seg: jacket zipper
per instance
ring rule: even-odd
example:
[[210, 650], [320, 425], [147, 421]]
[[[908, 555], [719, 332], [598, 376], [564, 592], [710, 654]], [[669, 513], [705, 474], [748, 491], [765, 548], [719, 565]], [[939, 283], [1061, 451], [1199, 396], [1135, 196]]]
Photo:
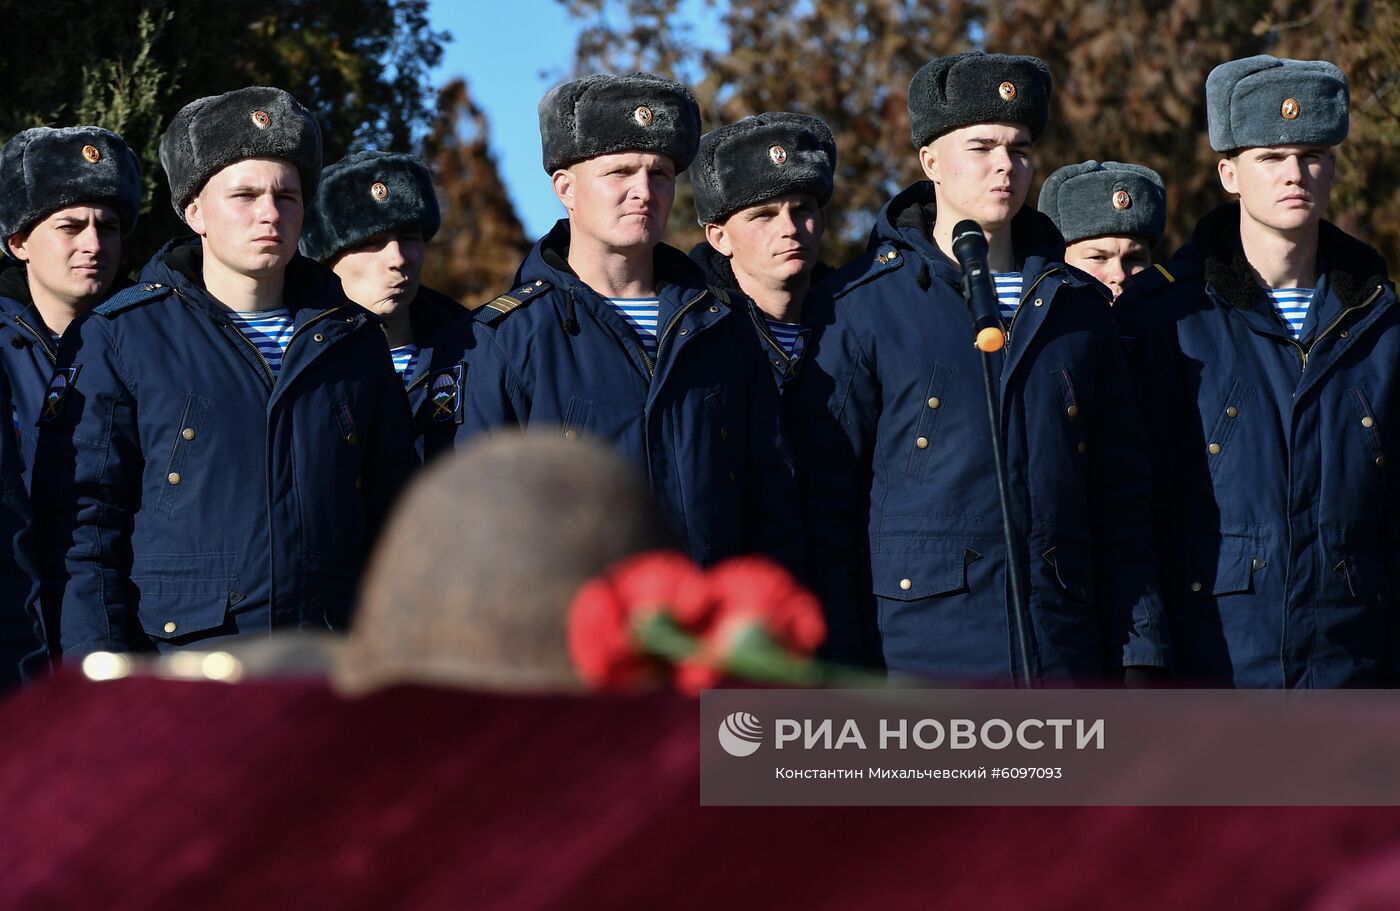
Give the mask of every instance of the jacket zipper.
[[786, 378], [791, 367], [791, 359], [768, 327], [766, 319], [760, 317], [756, 314], [751, 314], [758, 329], [763, 337], [769, 342], [771, 347], [782, 360], [783, 374]]
[[1369, 297], [1356, 307], [1346, 308], [1325, 327], [1318, 334], [1310, 345], [1305, 348], [1300, 343], [1293, 339], [1286, 340], [1296, 348], [1300, 358], [1300, 371], [1306, 369], [1312, 351], [1322, 339], [1344, 319], [1352, 313], [1364, 309], [1374, 302], [1382, 292], [1384, 286], [1378, 286]]
[[1027, 301], [1041, 282], [1051, 274], [1059, 270], [1052, 269], [1042, 273], [1022, 295], [1020, 301], [1009, 325], [1002, 321], [1003, 329], [1006, 334], [1007, 344], [1010, 345], [1015, 324]]
[[15, 319], [17, 323], [28, 331], [38, 342], [41, 348], [52, 363], [56, 363], [56, 353], [52, 351], [49, 340], [39, 333], [21, 318], [16, 315]]
[[[690, 308], [704, 298], [708, 293], [708, 289], [701, 291], [697, 296], [686, 302], [681, 306], [668, 322], [658, 337], [657, 350], [659, 354], [669, 333]], [[638, 342], [638, 350], [642, 354], [643, 360], [647, 367], [649, 377], [654, 377], [655, 366], [651, 359], [646, 355], [644, 348]]]

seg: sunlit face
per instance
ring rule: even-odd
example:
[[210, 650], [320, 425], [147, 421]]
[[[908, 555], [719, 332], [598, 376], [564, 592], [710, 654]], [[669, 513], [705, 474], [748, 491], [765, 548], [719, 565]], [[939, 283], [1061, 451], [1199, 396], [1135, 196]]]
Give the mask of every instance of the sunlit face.
[[754, 285], [767, 288], [781, 288], [810, 275], [818, 260], [820, 242], [825, 226], [824, 215], [814, 195], [802, 193], [784, 195], [738, 210], [721, 224], [710, 224], [705, 227], [707, 241], [721, 254], [730, 258], [731, 266], [742, 289]]
[[973, 124], [948, 132], [920, 149], [920, 160], [926, 175], [935, 185], [939, 220], [954, 224], [964, 219], [973, 219], [988, 234], [1005, 226], [1024, 204], [1034, 168], [1030, 130], [1023, 125], [1006, 123]]
[[117, 273], [122, 240], [120, 219], [115, 210], [106, 204], [81, 204], [63, 208], [49, 214], [24, 233], [13, 235], [8, 241], [11, 253], [27, 266], [28, 283], [37, 300], [47, 298], [72, 306], [82, 307], [98, 301], [109, 289]]
[[304, 211], [299, 173], [290, 163], [276, 159], [252, 158], [239, 161], [216, 173], [186, 206], [185, 219], [190, 228], [203, 238], [205, 256], [233, 272], [253, 277], [272, 276], [285, 268], [295, 255], [302, 225]]
[[389, 317], [407, 307], [414, 299], [419, 289], [426, 248], [422, 232], [415, 229], [401, 229], [375, 235], [359, 245], [342, 251], [331, 263], [333, 271], [340, 277], [345, 294], [352, 301], [381, 316]]
[[611, 250], [624, 251], [649, 250], [659, 243], [665, 231], [676, 190], [676, 165], [668, 156], [643, 152], [622, 152], [598, 156], [554, 173], [553, 182], [556, 195], [569, 213], [572, 236], [585, 239]]
[[1225, 191], [1239, 196], [1243, 218], [1277, 231], [1288, 231], [1303, 227], [1323, 217], [1327, 209], [1335, 171], [1335, 152], [1331, 147], [1312, 145], [1290, 145], [1247, 149], [1218, 162], [1218, 174]]
[[1131, 283], [1131, 277], [1151, 266], [1150, 248], [1143, 240], [1132, 236], [1102, 236], [1078, 241], [1066, 246], [1065, 263], [1087, 272], [1107, 287], [1116, 300]]

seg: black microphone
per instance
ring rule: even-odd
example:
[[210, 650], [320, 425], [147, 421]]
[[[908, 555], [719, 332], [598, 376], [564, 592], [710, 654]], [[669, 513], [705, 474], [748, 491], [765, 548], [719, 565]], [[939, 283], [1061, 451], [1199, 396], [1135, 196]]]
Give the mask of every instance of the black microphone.
[[952, 250], [963, 272], [964, 296], [972, 312], [976, 336], [974, 344], [982, 352], [990, 354], [1003, 349], [1006, 340], [999, 313], [998, 303], [987, 264], [988, 244], [982, 229], [975, 221], [968, 219], [960, 222], [954, 227], [952, 238]]

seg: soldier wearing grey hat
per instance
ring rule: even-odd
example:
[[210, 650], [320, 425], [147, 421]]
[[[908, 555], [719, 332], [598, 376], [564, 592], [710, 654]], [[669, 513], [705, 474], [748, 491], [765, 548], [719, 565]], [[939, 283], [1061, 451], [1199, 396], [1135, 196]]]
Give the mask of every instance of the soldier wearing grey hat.
[[757, 335], [780, 389], [797, 374], [807, 333], [802, 324], [802, 305], [815, 278], [830, 270], [819, 263], [820, 242], [825, 229], [824, 208], [833, 195], [836, 146], [829, 127], [818, 118], [783, 111], [747, 117], [703, 135], [691, 174], [698, 219], [707, 237], [690, 255], [708, 274], [711, 286], [747, 303]]
[[1059, 168], [1046, 179], [1039, 196], [1038, 209], [1055, 223], [1066, 243], [1065, 262], [1088, 273], [1110, 290], [1115, 301], [1135, 276], [1152, 265], [1152, 250], [1161, 242], [1166, 220], [1165, 190], [1160, 175], [1152, 169], [1136, 164], [1092, 160]]
[[432, 178], [425, 164], [411, 155], [371, 151], [352, 154], [325, 169], [304, 226], [300, 244], [303, 253], [333, 268], [347, 296], [382, 319], [394, 366], [404, 382], [416, 420], [422, 420], [433, 342], [438, 332], [455, 319], [467, 317], [469, 312], [454, 300], [420, 283], [428, 243], [439, 230], [441, 218]]
[[349, 623], [359, 568], [396, 491], [416, 464], [403, 386], [393, 372], [380, 320], [345, 298], [335, 273], [297, 252], [305, 199], [315, 192], [321, 166], [320, 131], [311, 113], [280, 88], [251, 87], [193, 101], [179, 111], [159, 143], [175, 208], [197, 236], [168, 242], [142, 270], [139, 283], [111, 297], [68, 332], [43, 401], [34, 485], [45, 612], [65, 654], [78, 656], [95, 650], [163, 652], [278, 628], [340, 629]]
[[1400, 666], [1400, 624], [1396, 623], [1396, 593], [1400, 591], [1400, 480], [1395, 467], [1400, 438], [1400, 312], [1384, 260], [1375, 250], [1325, 220], [1339, 146], [1348, 133], [1349, 91], [1346, 75], [1331, 63], [1259, 56], [1226, 62], [1212, 70], [1205, 86], [1209, 136], [1222, 188], [1234, 198], [1200, 220], [1189, 243], [1159, 270], [1144, 273], [1118, 306], [1132, 341], [1146, 413], [1153, 430], [1163, 579], [1181, 676], [1218, 685], [1261, 687], [1368, 686], [1392, 683]]
[[684, 254], [660, 242], [669, 218], [677, 175], [691, 165], [699, 143], [700, 111], [691, 93], [676, 82], [646, 74], [590, 76], [552, 88], [538, 105], [544, 168], [568, 216], [535, 245], [517, 272], [517, 287], [476, 309], [474, 321], [450, 326], [436, 343], [429, 397], [432, 423], [425, 438], [428, 454], [501, 426], [606, 440], [645, 471], [692, 557], [704, 565], [739, 553], [767, 553], [795, 568], [801, 550], [793, 471], [778, 417], [778, 394], [753, 336], [749, 317], [707, 288], [704, 276]]
[[[1103, 287], [1065, 264], [1062, 238], [1048, 218], [1024, 204], [1031, 180], [1033, 143], [1047, 125], [1052, 79], [1037, 58], [972, 52], [930, 61], [915, 74], [908, 90], [912, 140], [927, 179], [896, 194], [877, 218], [869, 250], [810, 295], [805, 320], [815, 328], [807, 364], [789, 394], [809, 544], [809, 574], [828, 611], [831, 656], [929, 676], [1009, 682], [1023, 678], [1108, 680], [1156, 674], [1168, 661], [1151, 549], [1150, 490], [1141, 423], [1130, 395], [1126, 360]], [[1029, 592], [1029, 668], [1020, 661], [1008, 597], [1010, 561], [1001, 523], [981, 359], [952, 244], [954, 226], [970, 219], [986, 234], [1009, 345], [988, 362], [997, 383], [1011, 485], [1012, 537], [1023, 551], [1022, 589]]]
[[0, 233], [8, 259], [0, 259], [0, 358], [12, 386], [12, 419], [20, 447], [26, 484], [31, 477], [40, 404], [57, 358], [58, 340], [72, 322], [106, 297], [116, 285], [128, 283], [118, 273], [123, 237], [133, 229], [141, 206], [142, 186], [138, 159], [118, 134], [94, 125], [64, 128], [33, 128], [17, 134], [0, 151], [0, 182], [7, 190], [0, 198]]

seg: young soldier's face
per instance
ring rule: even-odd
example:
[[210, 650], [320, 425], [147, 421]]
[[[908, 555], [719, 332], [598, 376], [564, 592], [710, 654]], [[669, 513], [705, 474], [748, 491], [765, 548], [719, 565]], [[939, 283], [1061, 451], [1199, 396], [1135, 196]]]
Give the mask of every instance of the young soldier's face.
[[1082, 240], [1066, 246], [1065, 262], [1086, 272], [1108, 287], [1115, 301], [1130, 283], [1131, 277], [1145, 270], [1151, 263], [1150, 250], [1145, 242], [1133, 236], [1105, 236]]
[[659, 243], [666, 227], [675, 194], [676, 173], [675, 164], [668, 156], [641, 152], [620, 152], [590, 159], [554, 173], [554, 190], [569, 214], [572, 233], [618, 251], [650, 249]]
[[1335, 171], [1335, 154], [1328, 146], [1291, 145], [1248, 149], [1218, 162], [1218, 174], [1226, 192], [1239, 195], [1243, 217], [1275, 230], [1284, 231], [1300, 228], [1321, 218], [1326, 212]]
[[949, 218], [954, 222], [971, 218], [989, 233], [1008, 223], [1024, 204], [1033, 171], [1032, 145], [1028, 128], [1020, 124], [992, 123], [968, 126], [946, 133], [920, 149], [920, 160], [927, 177], [935, 184], [939, 221]]
[[205, 255], [231, 271], [253, 277], [269, 276], [283, 270], [295, 255], [303, 220], [303, 207], [300, 177], [295, 167], [281, 159], [243, 159], [216, 173], [186, 207], [186, 223], [203, 238]]
[[333, 271], [340, 277], [345, 294], [352, 301], [381, 316], [390, 316], [409, 305], [418, 292], [425, 255], [426, 244], [421, 231], [405, 229], [378, 234], [359, 245], [341, 252], [332, 263]]
[[31, 293], [41, 299], [57, 300], [67, 305], [82, 305], [94, 302], [106, 293], [116, 276], [122, 243], [120, 219], [114, 209], [104, 204], [83, 204], [64, 208], [51, 213], [23, 234], [17, 234], [9, 239], [9, 246], [15, 257], [26, 264]]
[[817, 263], [821, 238], [825, 227], [824, 216], [815, 197], [809, 194], [788, 194], [738, 210], [721, 225], [709, 224], [705, 226], [707, 241], [720, 253], [728, 258], [742, 288], [749, 281], [768, 288], [781, 288], [809, 275]]

